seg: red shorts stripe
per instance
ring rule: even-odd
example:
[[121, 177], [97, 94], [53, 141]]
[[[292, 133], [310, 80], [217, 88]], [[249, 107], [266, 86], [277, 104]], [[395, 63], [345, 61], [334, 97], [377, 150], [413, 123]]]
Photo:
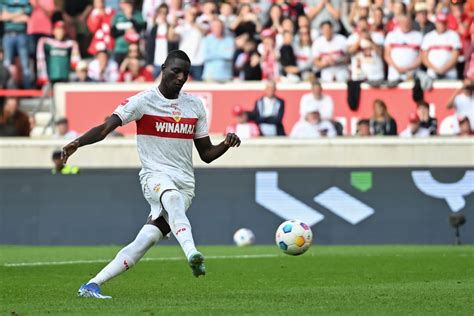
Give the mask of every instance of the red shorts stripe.
[[193, 139], [195, 132], [198, 119], [195, 118], [170, 117], [149, 115], [145, 114], [141, 119], [136, 121], [137, 127], [137, 135], [143, 135], [169, 138], [188, 139]]

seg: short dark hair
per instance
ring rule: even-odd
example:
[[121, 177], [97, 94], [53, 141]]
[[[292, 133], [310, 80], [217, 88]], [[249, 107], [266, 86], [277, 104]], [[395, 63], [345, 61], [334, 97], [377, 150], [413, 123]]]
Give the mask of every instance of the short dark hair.
[[180, 50], [172, 50], [168, 55], [165, 61], [165, 65], [175, 59], [179, 59], [185, 61], [189, 63], [191, 63], [191, 62], [188, 56], [184, 51]]
[[357, 126], [366, 125], [366, 126], [370, 126], [370, 121], [367, 119], [361, 119], [357, 122]]
[[418, 102], [417, 103], [417, 107], [419, 107], [423, 106], [429, 109], [430, 106], [428, 105], [430, 104], [423, 100]]
[[329, 25], [332, 29], [333, 27], [333, 26], [331, 22], [332, 21], [326, 20], [322, 22], [319, 27], [321, 28], [325, 25]]
[[52, 154], [52, 159], [54, 160], [61, 159], [61, 150], [55, 150]]

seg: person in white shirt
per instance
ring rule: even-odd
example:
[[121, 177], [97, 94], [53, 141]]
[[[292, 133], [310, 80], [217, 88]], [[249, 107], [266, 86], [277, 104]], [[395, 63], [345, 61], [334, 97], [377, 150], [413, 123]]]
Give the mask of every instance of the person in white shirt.
[[332, 24], [327, 21], [321, 24], [321, 31], [322, 35], [312, 44], [312, 52], [315, 64], [321, 71], [321, 80], [324, 82], [335, 82], [333, 81], [342, 82], [347, 81], [348, 77], [348, 69], [347, 65], [348, 63], [346, 38], [342, 35], [338, 34], [334, 34]]
[[302, 80], [308, 80], [313, 74], [313, 70], [312, 45], [312, 40], [310, 34], [310, 29], [306, 27], [300, 27], [298, 31], [298, 37], [295, 41], [295, 44], [293, 45], [298, 67], [301, 75]]
[[474, 84], [472, 80], [465, 78], [463, 87], [455, 92], [451, 98], [448, 103], [447, 108], [450, 109], [454, 108], [457, 116], [467, 116], [471, 124], [471, 127], [474, 131]]
[[457, 78], [456, 66], [461, 48], [461, 43], [460, 38], [457, 32], [447, 29], [447, 15], [443, 13], [438, 13], [436, 16], [435, 30], [426, 34], [422, 44], [422, 58], [423, 64], [427, 67], [429, 76], [434, 79], [449, 79], [453, 80]]
[[192, 65], [191, 67], [190, 74], [193, 81], [201, 81], [204, 67], [204, 59], [203, 40], [206, 30], [196, 23], [197, 11], [196, 7], [189, 7], [185, 14], [185, 21], [182, 25], [178, 25], [175, 29], [175, 33], [179, 35], [180, 40], [179, 45], [179, 49], [185, 52], [190, 57]]
[[296, 123], [292, 129], [290, 136], [292, 138], [307, 138], [330, 137], [335, 137], [337, 134], [335, 129], [332, 123], [326, 120], [322, 120], [319, 111], [316, 109], [309, 109], [305, 116]]
[[404, 15], [399, 17], [399, 28], [387, 34], [384, 46], [385, 47], [384, 58], [389, 67], [388, 68], [388, 81], [391, 82], [403, 81], [413, 77], [415, 71], [417, 70], [421, 63], [420, 49], [422, 42], [422, 35], [420, 32], [412, 30], [412, 19], [408, 16]]
[[333, 118], [334, 106], [333, 99], [328, 95], [322, 94], [323, 90], [320, 82], [314, 79], [311, 83], [312, 88], [311, 92], [303, 95], [300, 101], [300, 117], [303, 119], [310, 109], [316, 109], [320, 114], [322, 120], [326, 120], [331, 121]]
[[367, 80], [373, 82], [381, 82], [384, 78], [384, 67], [382, 57], [384, 38], [381, 33], [373, 32], [370, 31], [369, 24], [366, 18], [360, 18], [357, 24], [356, 32], [350, 35], [347, 42], [348, 47], [348, 51], [351, 56], [351, 76], [352, 80]]
[[430, 135], [430, 130], [426, 128], [421, 127], [420, 124], [421, 124], [420, 119], [417, 113], [416, 112], [412, 112], [409, 116], [409, 124], [407, 128], [400, 133], [400, 137], [408, 138], [415, 137], [429, 137]]
[[89, 63], [88, 68], [88, 77], [95, 81], [100, 82], [117, 82], [119, 75], [119, 67], [116, 61], [108, 57], [108, 53], [105, 49], [105, 43], [104, 45], [104, 49], [98, 51], [94, 59]]

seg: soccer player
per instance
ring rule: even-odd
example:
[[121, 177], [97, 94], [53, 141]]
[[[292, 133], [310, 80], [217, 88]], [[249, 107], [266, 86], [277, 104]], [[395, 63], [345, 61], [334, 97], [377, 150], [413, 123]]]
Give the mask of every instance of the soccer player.
[[77, 139], [65, 146], [62, 151], [64, 163], [80, 147], [100, 141], [119, 126], [135, 121], [137, 125], [137, 147], [142, 166], [140, 177], [143, 192], [152, 209], [146, 223], [139, 232], [134, 241], [118, 252], [115, 258], [93, 278], [79, 288], [78, 295], [82, 297], [111, 298], [101, 294], [100, 285], [134, 266], [154, 244], [172, 232], [182, 248], [194, 275], [198, 277], [205, 274], [204, 256], [196, 250], [191, 230], [191, 226], [186, 214], [194, 194], [194, 178], [192, 160], [192, 140], [203, 162], [209, 163], [223, 155], [231, 147], [237, 147], [241, 144], [238, 136], [232, 133], [227, 134], [225, 140], [217, 145], [212, 144], [208, 135], [205, 109], [199, 99], [180, 90], [187, 80], [191, 65], [190, 60], [183, 51], [176, 50], [169, 53], [162, 67], [162, 79], [158, 87], [153, 87], [125, 100], [104, 123], [93, 128]]

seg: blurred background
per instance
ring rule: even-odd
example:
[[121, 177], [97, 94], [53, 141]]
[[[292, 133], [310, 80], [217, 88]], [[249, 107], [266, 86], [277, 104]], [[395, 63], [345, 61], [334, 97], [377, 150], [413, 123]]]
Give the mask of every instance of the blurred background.
[[261, 1], [103, 0], [0, 0], [1, 19], [0, 83], [0, 244], [69, 245], [121, 244], [130, 240], [145, 221], [150, 208], [143, 198], [137, 176], [140, 166], [135, 146], [133, 123], [118, 129], [103, 142], [80, 150], [64, 167], [59, 160], [59, 148], [94, 126], [100, 124], [128, 97], [160, 82], [160, 67], [169, 51], [182, 48], [192, 60], [190, 77], [183, 90], [200, 97], [207, 111], [209, 130], [215, 143], [228, 132], [238, 133], [244, 144], [210, 165], [203, 164], [195, 154], [197, 194], [189, 213], [199, 244], [230, 244], [233, 232], [242, 227], [253, 229], [257, 243], [274, 243], [274, 231], [283, 220], [297, 218], [312, 226], [315, 242], [323, 244], [369, 244], [406, 243], [429, 244], [473, 243], [474, 177], [474, 2], [470, 0], [355, 0]]

